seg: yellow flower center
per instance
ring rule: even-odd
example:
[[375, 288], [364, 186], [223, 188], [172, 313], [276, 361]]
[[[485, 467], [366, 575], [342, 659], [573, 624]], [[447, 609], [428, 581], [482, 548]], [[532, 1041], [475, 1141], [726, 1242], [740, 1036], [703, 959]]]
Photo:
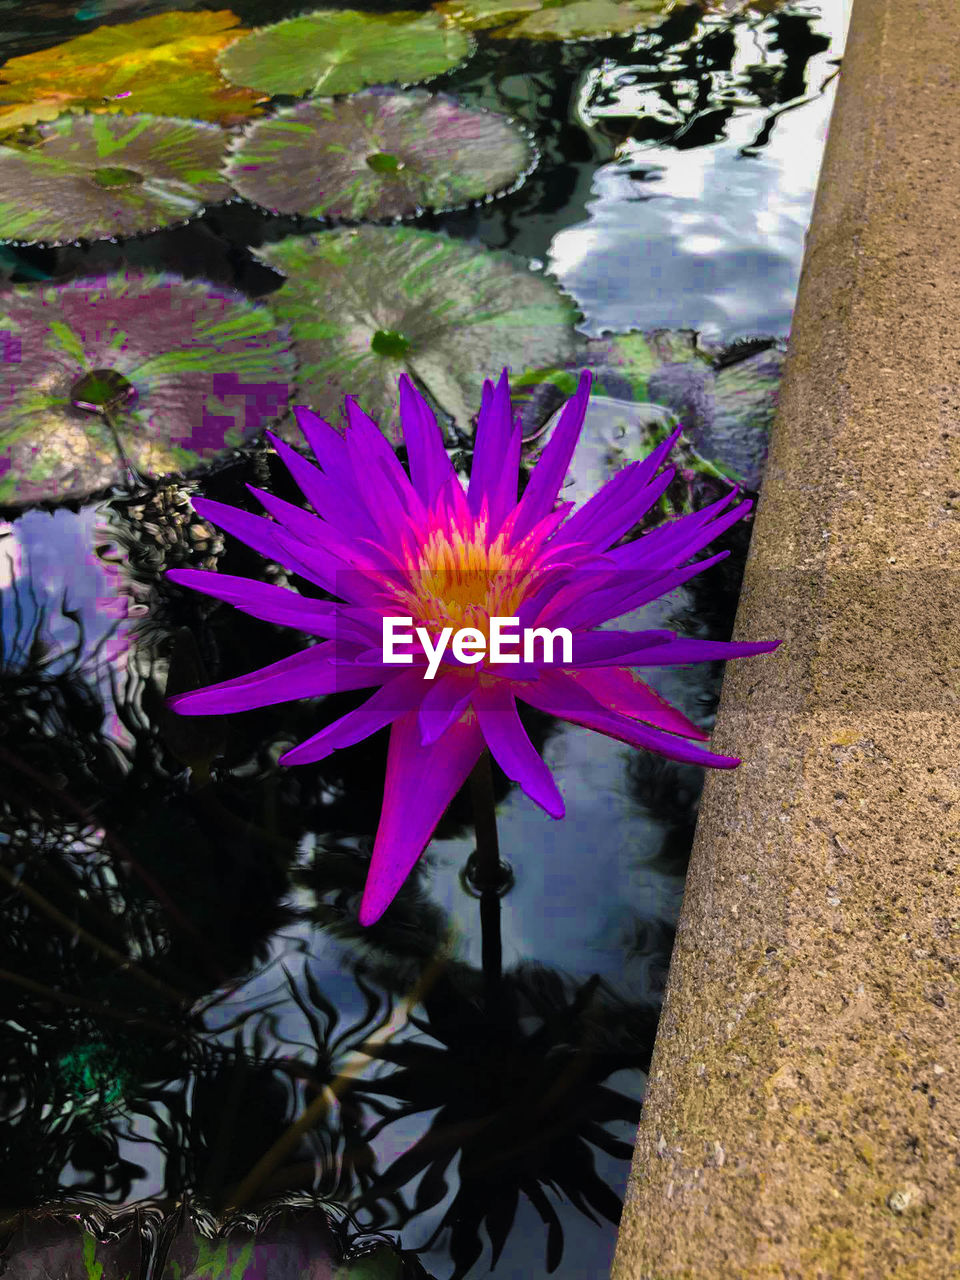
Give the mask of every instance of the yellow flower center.
[[409, 586], [398, 593], [399, 601], [414, 619], [414, 624], [424, 626], [434, 635], [447, 626], [457, 630], [467, 627], [475, 628], [489, 641], [489, 621], [491, 617], [515, 617], [519, 606], [539, 576], [529, 552], [519, 548], [507, 549], [502, 534], [488, 544], [487, 520], [481, 516], [467, 533], [449, 528], [435, 530], [418, 548], [409, 572]]

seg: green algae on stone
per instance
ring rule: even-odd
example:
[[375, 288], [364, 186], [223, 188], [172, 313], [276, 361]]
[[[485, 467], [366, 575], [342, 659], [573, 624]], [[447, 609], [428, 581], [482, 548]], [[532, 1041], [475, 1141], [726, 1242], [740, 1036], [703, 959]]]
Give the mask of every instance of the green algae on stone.
[[413, 84], [426, 81], [452, 69], [471, 55], [476, 47], [472, 36], [437, 14], [402, 10], [389, 13], [371, 13], [349, 10], [321, 10], [281, 21], [257, 30], [227, 47], [219, 56], [220, 70], [230, 82], [272, 94], [311, 95], [347, 94], [373, 84]]
[[[504, 367], [523, 368], [570, 360], [579, 347], [575, 330], [578, 310], [549, 277], [530, 271], [524, 262], [507, 254], [490, 252], [440, 234], [410, 228], [364, 227], [324, 231], [313, 237], [293, 237], [256, 250], [256, 256], [288, 277], [281, 289], [269, 296], [275, 314], [290, 325], [300, 366], [295, 403], [307, 405], [336, 425], [342, 424], [344, 395], [352, 395], [392, 440], [399, 440], [398, 377], [405, 370], [441, 410], [466, 429], [480, 403], [484, 379]], [[303, 444], [298, 432], [291, 431], [291, 442]], [[400, 335], [405, 345], [379, 335]]]
[[126, 480], [129, 466], [146, 478], [209, 464], [256, 435], [285, 412], [295, 370], [289, 337], [267, 307], [231, 290], [167, 273], [128, 272], [43, 286], [17, 286], [0, 291], [0, 504], [14, 506], [32, 502], [81, 498]]
[[503, 115], [461, 106], [448, 96], [417, 91], [364, 91], [343, 100], [313, 99], [254, 123], [234, 145], [224, 172], [240, 195], [275, 213], [369, 221], [415, 216], [425, 210], [445, 210], [508, 191], [516, 186], [536, 163], [536, 149], [527, 134]]
[[671, 0], [445, 0], [434, 6], [435, 10], [471, 30], [489, 30], [492, 37], [504, 39], [572, 40], [620, 35], [657, 25], [663, 20], [671, 6]]
[[149, 115], [64, 115], [51, 124], [38, 125], [39, 145], [0, 145], [0, 234], [4, 240], [25, 243], [65, 244], [81, 239], [93, 240], [145, 233], [185, 221], [201, 213], [205, 205], [227, 199], [234, 193], [219, 171], [226, 154], [227, 135], [216, 125]]

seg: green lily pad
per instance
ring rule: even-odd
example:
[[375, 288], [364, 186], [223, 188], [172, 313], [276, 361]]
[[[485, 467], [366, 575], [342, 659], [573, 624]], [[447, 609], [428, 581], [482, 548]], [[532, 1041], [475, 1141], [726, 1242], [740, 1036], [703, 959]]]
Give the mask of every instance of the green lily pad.
[[554, 40], [586, 39], [625, 34], [659, 24], [672, 6], [672, 0], [444, 0], [434, 6], [434, 10], [469, 29], [491, 29], [492, 37]]
[[521, 260], [420, 229], [364, 227], [325, 231], [314, 237], [293, 237], [256, 251], [257, 256], [289, 278], [269, 300], [277, 315], [291, 326], [300, 365], [296, 398], [336, 424], [342, 417], [343, 397], [350, 393], [391, 439], [399, 439], [397, 378], [404, 371], [456, 422], [465, 428], [480, 408], [483, 381], [505, 366], [517, 369], [571, 360], [580, 345], [573, 326], [580, 317], [575, 306], [550, 278], [530, 271]]
[[40, 142], [25, 148], [9, 145], [0, 147], [0, 238], [23, 243], [63, 244], [83, 238], [91, 240], [132, 235], [183, 222], [203, 211], [204, 205], [229, 198], [233, 191], [218, 171], [223, 162], [227, 135], [216, 125], [148, 115], [65, 115], [52, 124], [37, 126]]
[[630, 398], [641, 401], [648, 398], [650, 376], [662, 365], [683, 362], [710, 363], [710, 357], [699, 347], [697, 331], [688, 329], [637, 331], [608, 335], [588, 341], [588, 359], [592, 368], [614, 370], [630, 385]]
[[319, 99], [302, 103], [254, 124], [234, 147], [225, 171], [239, 194], [276, 213], [370, 221], [416, 215], [426, 209], [448, 209], [513, 188], [535, 164], [536, 150], [524, 131], [501, 114], [462, 107], [451, 98], [421, 90], [402, 92], [373, 90], [342, 100]]
[[145, 477], [193, 471], [250, 439], [285, 412], [295, 371], [290, 339], [266, 305], [254, 303], [232, 290], [166, 273], [127, 272], [51, 285], [19, 286], [0, 291], [0, 501], [5, 505], [83, 497], [125, 480], [130, 466]]
[[437, 14], [406, 11], [371, 13], [349, 10], [322, 10], [278, 22], [249, 34], [224, 49], [218, 58], [222, 73], [231, 82], [271, 94], [318, 95], [347, 94], [372, 84], [415, 84], [444, 73], [471, 55], [475, 46], [472, 37]]

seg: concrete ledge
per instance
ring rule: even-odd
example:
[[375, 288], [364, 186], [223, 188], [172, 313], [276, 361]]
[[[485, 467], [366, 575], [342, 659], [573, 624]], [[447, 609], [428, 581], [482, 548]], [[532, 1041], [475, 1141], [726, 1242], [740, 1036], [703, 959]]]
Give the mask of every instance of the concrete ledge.
[[745, 758], [740, 770], [709, 775], [613, 1270], [613, 1280], [941, 1280], [960, 1276], [960, 532], [960, 7], [955, 0], [856, 0], [807, 248], [782, 397], [734, 637], [786, 640], [775, 656], [728, 664], [714, 746]]

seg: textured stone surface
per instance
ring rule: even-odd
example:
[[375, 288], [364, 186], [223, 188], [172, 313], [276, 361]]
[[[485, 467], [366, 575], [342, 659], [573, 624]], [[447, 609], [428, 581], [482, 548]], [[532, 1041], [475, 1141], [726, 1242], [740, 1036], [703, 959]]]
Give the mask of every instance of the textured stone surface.
[[613, 1270], [614, 1280], [939, 1280], [960, 1275], [960, 432], [960, 9], [957, 0], [856, 0], [807, 250], [782, 394], [734, 638], [785, 638], [776, 655], [728, 664], [713, 747], [745, 758], [741, 769], [708, 775], [678, 937]]

